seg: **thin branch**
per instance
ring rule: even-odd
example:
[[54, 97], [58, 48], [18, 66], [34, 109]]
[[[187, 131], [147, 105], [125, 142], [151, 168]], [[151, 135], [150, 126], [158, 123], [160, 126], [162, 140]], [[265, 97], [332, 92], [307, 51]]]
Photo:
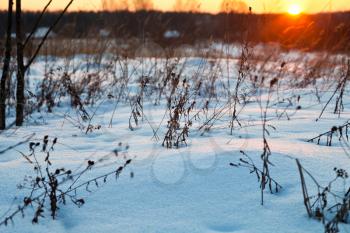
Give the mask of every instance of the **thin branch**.
[[19, 146], [29, 142], [35, 135], [35, 133], [32, 134], [24, 141], [18, 143], [14, 145], [10, 146], [5, 149], [0, 151], [0, 154], [3, 154], [10, 150], [11, 150]]
[[26, 66], [25, 65], [25, 70], [27, 70], [31, 65], [34, 61], [39, 53], [41, 49], [41, 48], [47, 39], [49, 35], [53, 29], [59, 22], [68, 9], [70, 7], [74, 0], [70, 0], [70, 1], [66, 6], [62, 12], [60, 14], [56, 20], [51, 26], [48, 30], [45, 35], [42, 39], [36, 50], [34, 54], [28, 62]]
[[27, 47], [25, 46], [27, 45], [29, 41], [37, 30], [39, 26], [39, 24], [41, 21], [45, 13], [52, 2], [54, 0], [49, 0], [49, 1], [42, 11], [33, 28], [29, 35], [27, 37], [24, 43], [23, 47]]

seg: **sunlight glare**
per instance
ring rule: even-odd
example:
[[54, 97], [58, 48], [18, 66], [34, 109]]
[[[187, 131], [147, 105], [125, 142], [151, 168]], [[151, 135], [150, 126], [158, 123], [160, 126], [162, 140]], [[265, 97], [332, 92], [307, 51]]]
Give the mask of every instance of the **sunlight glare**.
[[302, 11], [300, 6], [295, 4], [294, 4], [290, 6], [289, 5], [288, 13], [292, 15], [299, 15]]

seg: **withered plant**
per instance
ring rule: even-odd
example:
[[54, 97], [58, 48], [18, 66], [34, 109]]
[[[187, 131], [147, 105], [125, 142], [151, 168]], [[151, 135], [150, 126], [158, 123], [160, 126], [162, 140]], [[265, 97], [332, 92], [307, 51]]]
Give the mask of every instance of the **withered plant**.
[[343, 72], [341, 76], [337, 81], [337, 85], [334, 91], [323, 108], [317, 120], [320, 120], [328, 106], [334, 98], [335, 97], [336, 97], [334, 110], [333, 112], [334, 114], [338, 114], [339, 117], [344, 110], [344, 105], [343, 101], [344, 93], [346, 89], [350, 75], [350, 60], [347, 60], [346, 64], [343, 68]]
[[239, 151], [244, 157], [245, 158], [240, 158], [238, 163], [230, 163], [230, 165], [234, 167], [240, 168], [240, 167], [249, 169], [250, 174], [255, 174], [259, 183], [260, 183], [260, 187], [262, 190], [262, 179], [264, 179], [264, 182], [266, 186], [267, 184], [271, 193], [271, 194], [276, 193], [278, 193], [282, 188], [282, 186], [274, 179], [269, 175], [271, 174], [267, 174], [256, 166], [252, 158], [243, 151]]
[[[131, 103], [131, 114], [129, 118], [129, 128], [130, 130], [134, 130], [139, 124], [139, 118], [143, 118], [144, 117], [143, 106], [145, 89], [149, 81], [148, 77], [141, 77], [139, 84], [140, 88], [138, 95], [134, 97], [134, 98]], [[132, 125], [134, 124], [135, 126]], [[133, 120], [133, 124], [132, 122]]]
[[325, 138], [326, 140], [326, 146], [331, 146], [335, 136], [340, 141], [342, 140], [349, 141], [349, 136], [350, 122], [346, 122], [346, 123], [340, 126], [334, 126], [328, 131], [308, 140], [307, 142], [312, 142], [310, 143], [316, 142], [318, 146], [319, 145], [322, 143], [322, 138]]
[[[322, 186], [310, 172], [302, 166], [299, 160], [296, 160], [300, 176], [300, 178], [305, 207], [308, 215], [310, 217], [321, 221], [324, 226], [324, 233], [336, 233], [340, 232], [339, 224], [349, 224], [350, 204], [350, 187], [345, 187], [346, 180], [348, 180], [348, 173], [344, 169], [338, 168], [334, 168], [335, 178], [330, 181], [326, 186]], [[344, 185], [343, 190], [345, 191], [340, 192], [334, 188], [337, 181], [341, 181]], [[310, 182], [308, 185], [307, 180], [309, 180], [315, 187], [316, 185], [316, 190], [310, 191]], [[314, 195], [309, 193], [314, 192]]]
[[196, 102], [191, 100], [190, 89], [189, 91], [190, 85], [186, 79], [180, 81], [180, 75], [176, 75], [172, 78], [171, 83], [172, 89], [170, 97], [168, 97], [168, 101], [167, 105], [169, 116], [167, 124], [167, 131], [164, 137], [162, 145], [167, 148], [179, 148], [182, 144], [187, 145], [186, 140], [189, 135], [189, 130], [192, 125], [192, 122], [190, 114], [193, 109], [194, 109]]
[[[81, 192], [90, 192], [91, 186], [99, 187], [101, 183], [106, 183], [109, 178], [113, 176], [118, 179], [121, 173], [125, 171], [132, 161], [127, 154], [128, 146], [124, 146], [120, 143], [118, 148], [111, 153], [102, 157], [96, 161], [92, 160], [88, 160], [75, 170], [55, 166], [51, 158], [53, 153], [55, 153], [55, 146], [59, 143], [57, 138], [50, 139], [49, 136], [45, 136], [41, 142], [35, 141], [29, 143], [29, 153], [27, 154], [20, 152], [23, 157], [33, 168], [34, 175], [27, 175], [22, 183], [18, 185], [19, 190], [29, 190], [29, 193], [24, 197], [22, 202], [15, 208], [10, 208], [5, 216], [0, 219], [0, 226], [6, 226], [10, 223], [14, 223], [14, 218], [18, 216], [25, 217], [26, 212], [34, 211], [32, 219], [32, 224], [37, 224], [41, 218], [45, 218], [47, 211], [53, 220], [57, 219], [58, 212], [63, 205], [67, 205], [69, 201], [80, 208], [87, 201], [79, 196]], [[111, 171], [93, 178], [84, 178], [96, 168], [110, 165], [116, 166]], [[129, 175], [133, 178], [133, 172]]]

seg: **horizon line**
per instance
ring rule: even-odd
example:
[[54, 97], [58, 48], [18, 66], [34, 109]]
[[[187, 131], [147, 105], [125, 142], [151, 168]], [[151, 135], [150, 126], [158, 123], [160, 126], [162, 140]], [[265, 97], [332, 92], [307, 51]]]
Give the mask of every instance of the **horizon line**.
[[[170, 10], [152, 9], [146, 10], [148, 9], [140, 10], [124, 10], [120, 9], [110, 10], [96, 10], [90, 9], [92, 10], [82, 9], [75, 9], [73, 10], [68, 10], [67, 13], [103, 13], [111, 13], [126, 12], [130, 13], [145, 12], [169, 13], [174, 13], [197, 14], [219, 15], [224, 14], [236, 14], [247, 15], [251, 14], [256, 15], [286, 15], [289, 13], [286, 11], [264, 12], [253, 12], [255, 11], [250, 12], [246, 11], [247, 12], [240, 12], [234, 11], [230, 12], [220, 11], [216, 12], [208, 11], [188, 11], [184, 10], [182, 11]], [[301, 12], [300, 15], [314, 15], [329, 14], [350, 13], [350, 9], [345, 10], [326, 11], [312, 12]], [[25, 13], [40, 13], [43, 11], [39, 10], [31, 10], [23, 9], [22, 12]], [[45, 12], [50, 13], [56, 13], [61, 12], [60, 8], [55, 10], [48, 10]], [[0, 9], [0, 12], [5, 12], [8, 10], [4, 9]]]

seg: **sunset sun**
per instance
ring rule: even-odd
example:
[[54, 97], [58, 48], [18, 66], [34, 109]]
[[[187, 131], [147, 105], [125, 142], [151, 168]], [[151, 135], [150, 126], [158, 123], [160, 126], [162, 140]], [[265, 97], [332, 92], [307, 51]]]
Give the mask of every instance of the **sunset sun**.
[[302, 11], [301, 7], [299, 5], [295, 4], [291, 5], [290, 5], [288, 9], [288, 13], [291, 15], [299, 15]]

